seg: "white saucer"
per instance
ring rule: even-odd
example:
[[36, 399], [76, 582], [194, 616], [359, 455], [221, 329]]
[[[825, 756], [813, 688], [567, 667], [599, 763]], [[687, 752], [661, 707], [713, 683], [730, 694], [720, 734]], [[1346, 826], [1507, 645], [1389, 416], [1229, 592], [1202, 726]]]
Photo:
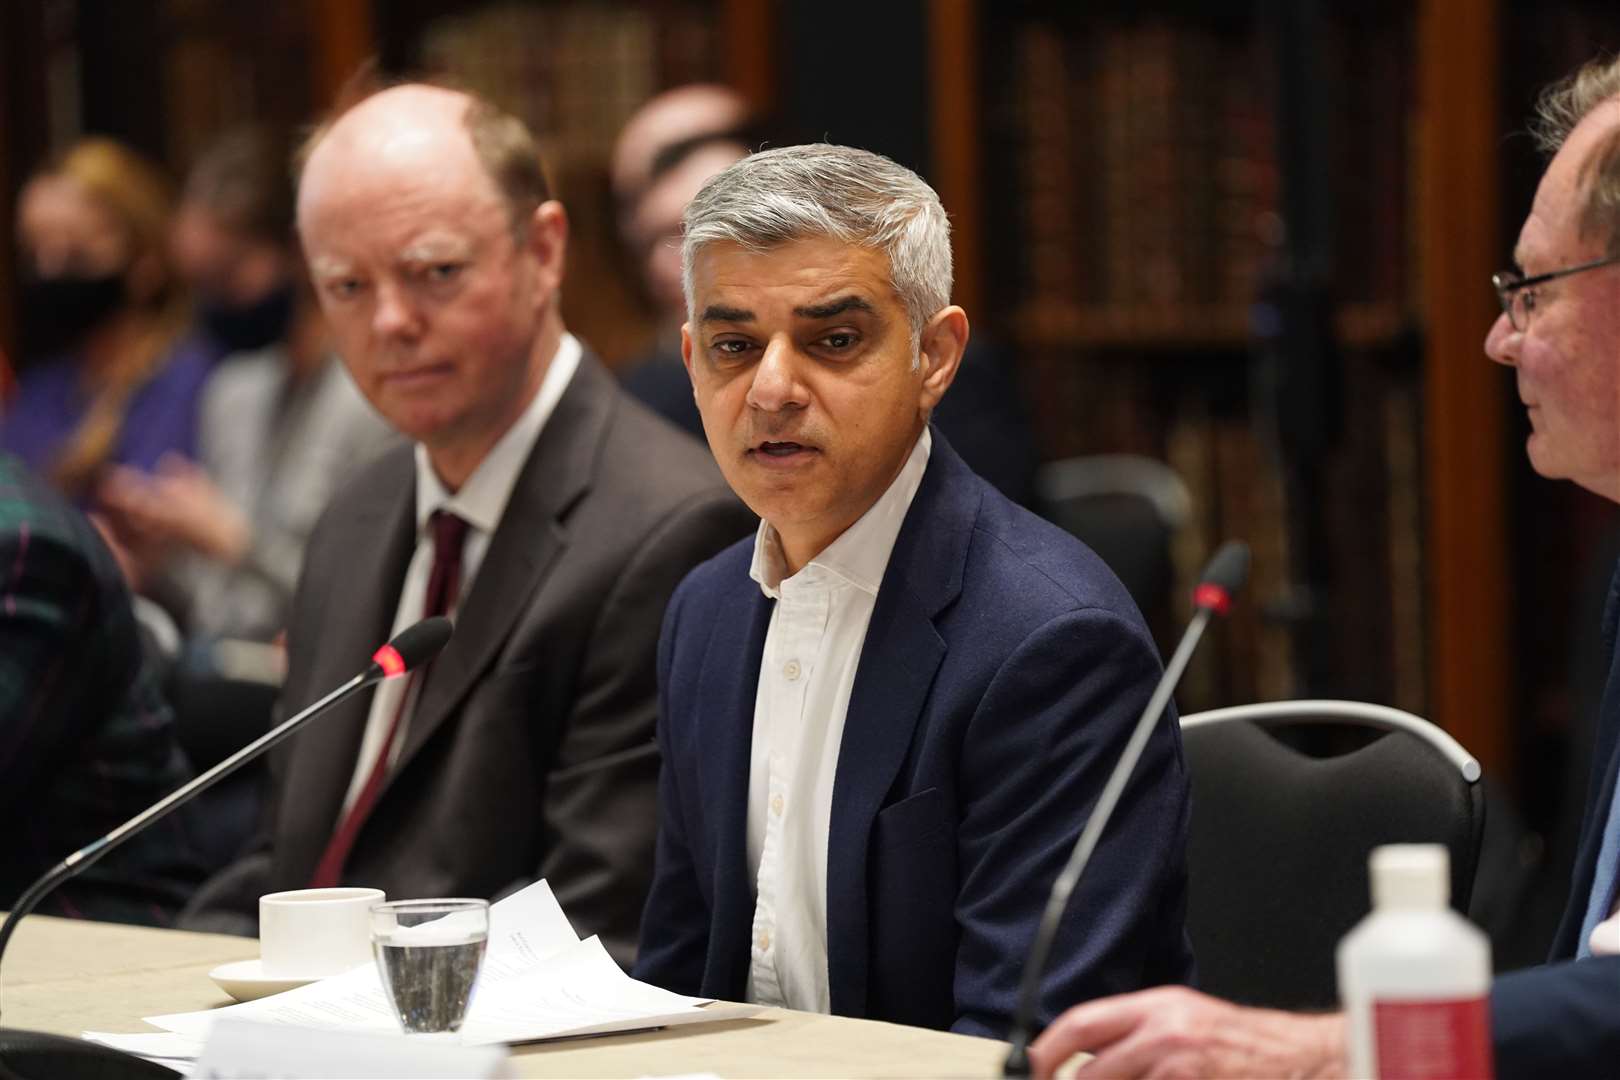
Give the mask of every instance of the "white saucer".
[[256, 958], [224, 964], [209, 972], [209, 977], [225, 993], [240, 1002], [250, 1001], [300, 987], [315, 981], [320, 977], [307, 977], [267, 976], [263, 973], [261, 959]]

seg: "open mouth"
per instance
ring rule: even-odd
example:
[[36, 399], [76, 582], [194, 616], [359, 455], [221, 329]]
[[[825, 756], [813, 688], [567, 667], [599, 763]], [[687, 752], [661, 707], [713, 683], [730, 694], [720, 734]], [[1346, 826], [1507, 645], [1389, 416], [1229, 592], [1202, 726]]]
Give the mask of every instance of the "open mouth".
[[795, 469], [803, 466], [814, 460], [820, 451], [816, 446], [790, 440], [764, 440], [757, 443], [747, 451], [748, 459], [765, 468], [782, 469]]

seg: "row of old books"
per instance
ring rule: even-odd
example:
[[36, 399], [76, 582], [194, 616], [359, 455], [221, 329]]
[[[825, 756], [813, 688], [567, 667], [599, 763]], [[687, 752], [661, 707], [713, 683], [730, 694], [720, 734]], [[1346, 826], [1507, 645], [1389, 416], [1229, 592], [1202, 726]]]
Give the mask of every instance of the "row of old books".
[[[1017, 322], [1034, 340], [1077, 343], [1147, 341], [1190, 345], [1240, 341], [1249, 334], [1248, 311], [1285, 243], [1271, 43], [1261, 34], [1191, 19], [1161, 16], [1124, 19], [1022, 19], [1006, 31], [1005, 60], [992, 57], [992, 98], [986, 109], [989, 168], [1011, 172], [1000, 188], [1011, 202], [1014, 234], [994, 275], [1018, 312]], [[1406, 141], [1411, 124], [1405, 27], [1384, 22], [1348, 28], [1329, 37], [1323, 62], [1337, 72], [1330, 177], [1339, 227], [1332, 237], [1345, 300], [1397, 307], [1405, 303], [1410, 259]]]
[[626, 265], [616, 233], [615, 210], [608, 190], [607, 167], [614, 139], [636, 108], [667, 86], [713, 79], [717, 37], [712, 3], [675, 0], [656, 4], [609, 4], [593, 0], [560, 0], [543, 4], [509, 2], [440, 17], [423, 27], [418, 48], [424, 68], [450, 75], [523, 119], [538, 136], [551, 182], [570, 212], [569, 281], [562, 300], [565, 319], [612, 365], [638, 355], [652, 332], [651, 315], [635, 290], [636, 268]]

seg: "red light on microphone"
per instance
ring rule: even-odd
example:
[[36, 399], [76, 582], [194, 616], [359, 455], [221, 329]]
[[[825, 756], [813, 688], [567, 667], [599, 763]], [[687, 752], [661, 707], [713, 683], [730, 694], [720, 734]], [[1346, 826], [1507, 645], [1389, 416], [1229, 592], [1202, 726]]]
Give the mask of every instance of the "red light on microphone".
[[385, 677], [390, 678], [403, 674], [406, 669], [405, 661], [397, 650], [390, 644], [385, 644], [374, 653], [372, 659], [384, 671]]
[[1232, 601], [1230, 593], [1219, 586], [1209, 583], [1202, 583], [1195, 588], [1193, 595], [1194, 607], [1210, 610], [1221, 616], [1225, 616], [1230, 609]]

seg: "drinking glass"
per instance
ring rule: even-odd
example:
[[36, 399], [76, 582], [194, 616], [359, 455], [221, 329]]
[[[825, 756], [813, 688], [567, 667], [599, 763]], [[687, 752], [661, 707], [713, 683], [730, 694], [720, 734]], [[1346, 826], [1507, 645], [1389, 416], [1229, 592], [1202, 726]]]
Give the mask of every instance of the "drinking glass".
[[487, 901], [457, 898], [378, 903], [370, 908], [371, 938], [383, 988], [405, 1033], [456, 1032], [461, 1026], [484, 955], [488, 938], [489, 908]]

